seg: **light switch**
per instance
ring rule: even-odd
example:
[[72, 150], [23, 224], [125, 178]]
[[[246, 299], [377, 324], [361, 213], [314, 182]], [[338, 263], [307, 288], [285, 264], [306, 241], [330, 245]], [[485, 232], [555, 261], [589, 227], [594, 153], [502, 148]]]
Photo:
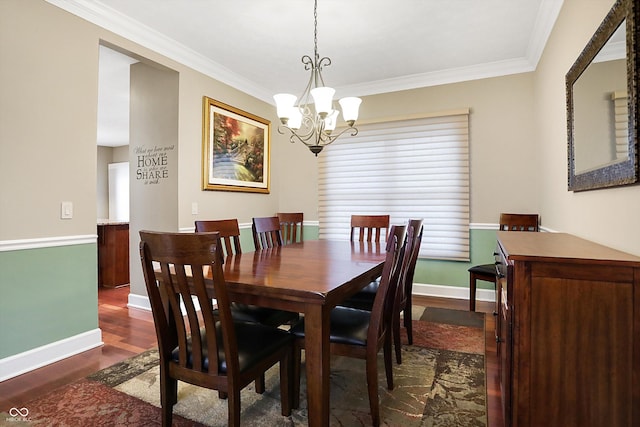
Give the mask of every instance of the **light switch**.
[[68, 201], [63, 201], [65, 202], [61, 202], [61, 219], [72, 219], [73, 217], [73, 203]]
[[198, 204], [197, 202], [193, 202], [192, 205], [192, 215], [197, 215], [198, 213]]

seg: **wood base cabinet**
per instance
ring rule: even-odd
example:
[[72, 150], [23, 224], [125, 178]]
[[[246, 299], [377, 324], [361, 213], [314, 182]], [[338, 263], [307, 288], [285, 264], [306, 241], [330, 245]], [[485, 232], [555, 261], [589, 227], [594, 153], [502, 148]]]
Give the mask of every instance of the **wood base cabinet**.
[[129, 284], [130, 279], [129, 258], [129, 223], [111, 223], [109, 224], [98, 224], [97, 228], [98, 240], [98, 285], [106, 287], [115, 287]]
[[505, 424], [509, 426], [607, 427], [640, 426], [640, 258], [563, 233], [510, 232], [498, 232], [498, 249], [496, 257], [500, 277], [497, 284], [499, 299], [498, 328], [498, 352]]

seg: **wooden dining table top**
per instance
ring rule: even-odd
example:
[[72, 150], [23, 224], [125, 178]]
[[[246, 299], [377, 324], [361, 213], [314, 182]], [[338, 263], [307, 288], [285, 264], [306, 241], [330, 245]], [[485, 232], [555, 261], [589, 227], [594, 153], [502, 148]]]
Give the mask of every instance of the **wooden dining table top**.
[[284, 301], [335, 305], [348, 296], [358, 291], [365, 283], [380, 276], [386, 253], [383, 245], [344, 241], [320, 240], [311, 240], [278, 247], [228, 256], [223, 266], [224, 276], [231, 294], [249, 294], [259, 297]]

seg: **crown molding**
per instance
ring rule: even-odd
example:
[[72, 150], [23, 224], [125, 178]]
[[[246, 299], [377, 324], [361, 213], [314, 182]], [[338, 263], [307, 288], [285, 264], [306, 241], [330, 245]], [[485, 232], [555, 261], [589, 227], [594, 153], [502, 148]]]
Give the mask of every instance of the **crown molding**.
[[265, 88], [247, 79], [243, 78], [220, 64], [196, 52], [188, 47], [129, 17], [99, 2], [89, 2], [85, 0], [45, 0], [49, 3], [66, 11], [162, 55], [241, 91], [254, 96], [264, 101], [272, 103], [272, 94]]
[[[238, 75], [231, 70], [141, 23], [99, 2], [83, 0], [45, 0], [49, 3], [77, 16], [206, 75], [221, 82], [270, 104], [274, 104], [271, 90]], [[543, 0], [538, 14], [526, 57], [472, 66], [411, 75], [390, 79], [366, 82], [336, 88], [336, 92], [362, 96], [401, 91], [419, 88], [529, 72], [535, 70], [562, 6], [564, 0]]]
[[534, 28], [527, 51], [527, 57], [530, 63], [533, 64], [533, 69], [535, 70], [544, 50], [549, 37], [552, 31], [563, 4], [564, 0], [542, 0], [535, 23]]
[[530, 72], [535, 70], [535, 65], [525, 58], [481, 64], [473, 66], [442, 70], [390, 79], [361, 83], [338, 88], [337, 92], [356, 94], [362, 96], [393, 92], [467, 81]]

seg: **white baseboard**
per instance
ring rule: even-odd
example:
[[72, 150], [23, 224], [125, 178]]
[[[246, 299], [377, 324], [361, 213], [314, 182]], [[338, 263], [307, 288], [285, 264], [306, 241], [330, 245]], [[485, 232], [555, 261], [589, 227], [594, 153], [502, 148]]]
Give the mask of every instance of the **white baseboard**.
[[135, 308], [144, 310], [151, 311], [150, 302], [146, 295], [141, 295], [129, 293], [128, 298], [128, 302], [127, 307], [131, 308]]
[[[127, 307], [132, 308], [140, 309], [142, 310], [151, 311], [150, 302], [147, 296], [139, 295], [130, 293], [128, 298], [128, 302]], [[196, 308], [196, 310], [200, 310], [199, 303], [196, 296], [192, 296], [193, 301]], [[181, 304], [182, 312], [186, 315], [186, 310], [183, 304]], [[214, 302], [215, 305], [215, 299]]]
[[[463, 287], [414, 283], [413, 288], [413, 294], [418, 295], [469, 300], [469, 287]], [[151, 311], [149, 300], [147, 296], [133, 294], [129, 293], [128, 306], [129, 307]], [[488, 289], [476, 289], [476, 301], [495, 302], [495, 294], [494, 290]]]
[[[420, 295], [429, 296], [458, 299], [469, 299], [469, 287], [463, 287], [439, 285], [423, 284], [414, 283], [413, 288], [413, 295]], [[476, 300], [480, 301], [495, 302], [495, 291], [488, 289], [476, 289]]]
[[101, 329], [98, 328], [58, 341], [11, 356], [0, 359], [0, 382], [39, 368], [86, 351], [103, 345], [101, 331]]

